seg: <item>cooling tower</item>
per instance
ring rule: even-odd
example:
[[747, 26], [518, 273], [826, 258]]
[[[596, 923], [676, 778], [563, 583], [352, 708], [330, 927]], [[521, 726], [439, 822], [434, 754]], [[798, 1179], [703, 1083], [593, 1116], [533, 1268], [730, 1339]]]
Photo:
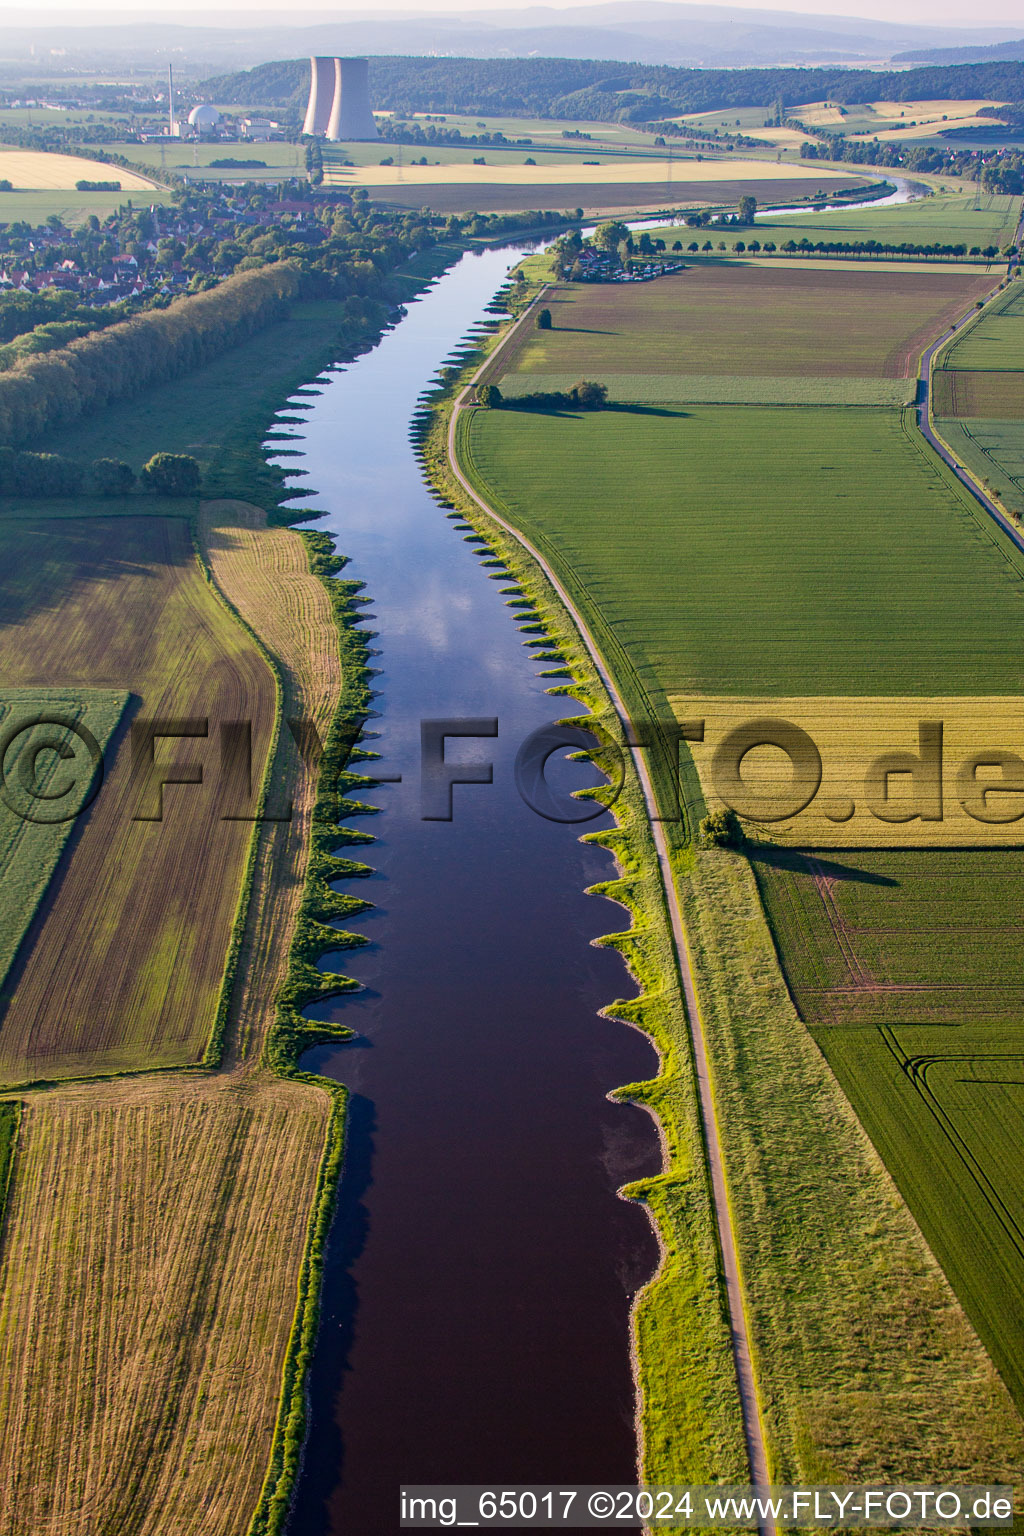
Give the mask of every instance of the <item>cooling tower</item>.
[[364, 58], [336, 58], [334, 62], [336, 71], [336, 83], [334, 99], [326, 136], [333, 140], [377, 140], [379, 136], [370, 105], [368, 81], [368, 60]]
[[337, 83], [337, 61], [331, 58], [310, 57], [311, 75], [310, 90], [303, 131], [307, 135], [326, 135], [331, 118]]
[[330, 141], [375, 140], [379, 138], [369, 101], [368, 78], [368, 61], [364, 58], [315, 58], [310, 59], [311, 67], [310, 93], [303, 130], [306, 134], [323, 136]]

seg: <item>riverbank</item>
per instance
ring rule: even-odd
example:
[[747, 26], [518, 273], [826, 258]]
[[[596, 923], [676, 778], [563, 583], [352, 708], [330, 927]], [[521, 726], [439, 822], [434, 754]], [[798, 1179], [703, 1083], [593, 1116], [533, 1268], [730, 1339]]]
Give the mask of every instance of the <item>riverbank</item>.
[[[486, 541], [484, 549], [514, 582], [510, 599], [547, 648], [538, 654], [553, 663], [550, 676], [566, 678], [550, 690], [575, 698], [588, 712], [570, 720], [579, 729], [594, 724], [606, 744], [592, 758], [612, 782], [623, 781], [620, 794], [598, 790], [596, 797], [612, 804], [617, 832], [588, 835], [615, 854], [618, 878], [590, 889], [621, 903], [631, 916], [631, 929], [597, 941], [620, 950], [641, 990], [637, 999], [609, 1004], [606, 1012], [650, 1036], [659, 1053], [658, 1077], [619, 1088], [616, 1098], [644, 1105], [658, 1122], [665, 1164], [659, 1177], [626, 1185], [622, 1197], [645, 1203], [658, 1230], [662, 1259], [658, 1272], [637, 1296], [633, 1310], [633, 1355], [638, 1387], [637, 1421], [640, 1478], [660, 1483], [747, 1480], [749, 1448], [744, 1444], [744, 1417], [731, 1358], [705, 1144], [702, 1137], [696, 1070], [679, 967], [648, 809], [617, 710], [571, 612], [525, 541], [484, 509], [453, 470], [450, 431], [458, 428], [458, 406], [470, 381], [495, 367], [511, 332], [492, 339], [482, 366], [476, 361], [442, 392], [436, 392], [433, 419], [421, 449], [426, 472], [442, 503], [455, 507]], [[516, 295], [521, 324], [526, 324], [544, 291], [545, 266], [539, 258], [526, 264], [534, 287]]]

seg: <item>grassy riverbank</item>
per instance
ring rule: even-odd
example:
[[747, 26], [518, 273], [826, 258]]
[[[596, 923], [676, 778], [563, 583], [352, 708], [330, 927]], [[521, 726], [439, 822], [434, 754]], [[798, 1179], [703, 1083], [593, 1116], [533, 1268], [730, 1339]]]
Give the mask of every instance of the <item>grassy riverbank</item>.
[[482, 537], [477, 552], [496, 575], [508, 573], [518, 616], [532, 616], [531, 638], [545, 642], [536, 657], [551, 662], [552, 691], [572, 698], [590, 712], [571, 716], [576, 724], [596, 723], [609, 748], [595, 752], [595, 760], [614, 782], [624, 761], [624, 787], [614, 803], [617, 830], [588, 836], [614, 852], [619, 875], [592, 890], [621, 904], [631, 917], [629, 929], [605, 935], [599, 942], [620, 950], [641, 991], [637, 999], [610, 1001], [606, 1012], [648, 1033], [661, 1056], [661, 1070], [654, 1080], [623, 1086], [620, 1098], [647, 1106], [660, 1127], [666, 1164], [661, 1175], [629, 1185], [624, 1193], [648, 1206], [660, 1237], [663, 1258], [657, 1275], [638, 1297], [634, 1311], [639, 1436], [644, 1476], [655, 1482], [695, 1482], [747, 1478], [742, 1422], [722, 1294], [718, 1252], [685, 1006], [658, 867], [640, 784], [621, 738], [617, 717], [570, 616], [528, 551], [467, 497], [448, 467], [446, 441], [450, 408], [463, 383], [459, 381], [441, 396], [423, 445], [424, 466], [438, 497], [464, 515]]

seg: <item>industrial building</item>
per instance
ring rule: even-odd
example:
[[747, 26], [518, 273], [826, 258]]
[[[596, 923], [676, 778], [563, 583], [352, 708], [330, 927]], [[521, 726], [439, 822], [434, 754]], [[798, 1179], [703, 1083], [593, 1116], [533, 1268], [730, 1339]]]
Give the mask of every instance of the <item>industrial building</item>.
[[379, 136], [369, 101], [368, 74], [368, 60], [364, 58], [342, 58], [312, 57], [310, 90], [303, 130], [306, 135], [322, 137], [330, 141], [362, 141], [377, 140]]

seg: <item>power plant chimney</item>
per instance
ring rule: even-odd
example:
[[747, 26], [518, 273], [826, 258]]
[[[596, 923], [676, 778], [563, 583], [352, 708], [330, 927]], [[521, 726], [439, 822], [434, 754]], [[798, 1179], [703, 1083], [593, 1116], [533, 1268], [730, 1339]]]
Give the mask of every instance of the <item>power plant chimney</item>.
[[368, 60], [364, 58], [338, 58], [312, 57], [310, 91], [303, 131], [307, 135], [322, 136], [328, 140], [364, 141], [377, 140], [379, 136], [370, 106], [368, 84]]
[[169, 62], [168, 67], [168, 137], [176, 137], [178, 132], [174, 110], [173, 87], [173, 68]]

